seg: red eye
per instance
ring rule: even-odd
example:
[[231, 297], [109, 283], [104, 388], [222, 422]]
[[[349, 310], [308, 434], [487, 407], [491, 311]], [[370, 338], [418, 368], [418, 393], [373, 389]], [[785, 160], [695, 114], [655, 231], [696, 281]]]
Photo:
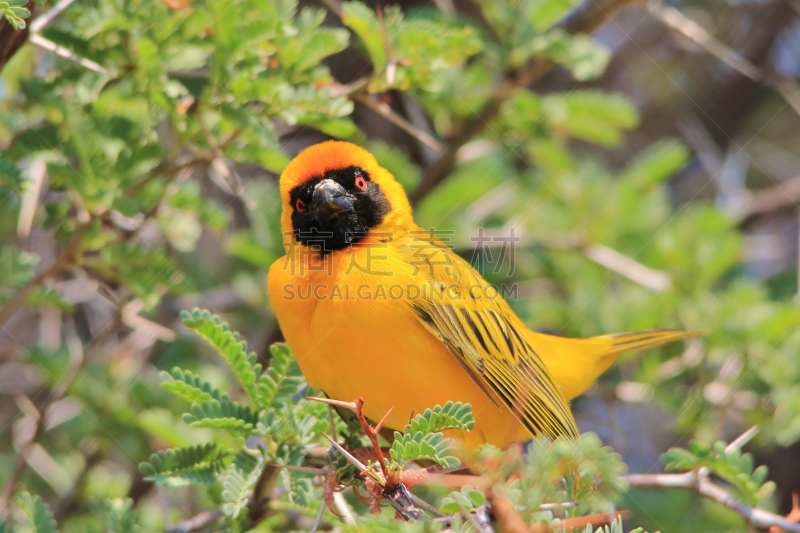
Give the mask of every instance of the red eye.
[[300, 199], [299, 198], [296, 202], [296, 210], [301, 213], [305, 211], [306, 205], [306, 203]]
[[361, 190], [366, 190], [367, 188], [367, 183], [364, 177], [360, 175], [357, 175], [355, 181], [355, 185]]

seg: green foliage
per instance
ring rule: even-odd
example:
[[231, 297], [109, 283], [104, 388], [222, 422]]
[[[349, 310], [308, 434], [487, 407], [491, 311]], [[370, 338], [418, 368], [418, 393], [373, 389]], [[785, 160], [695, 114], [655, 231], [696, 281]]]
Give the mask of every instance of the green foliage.
[[451, 401], [446, 403], [444, 407], [438, 406], [432, 409], [428, 408], [423, 413], [416, 416], [410, 422], [408, 426], [404, 429], [404, 433], [415, 434], [418, 432], [427, 433], [434, 433], [452, 429], [469, 431], [474, 428], [474, 417], [471, 412], [471, 405], [460, 402], [455, 403]]
[[[310, 438], [316, 423], [325, 411], [300, 409], [295, 406], [294, 397], [303, 382], [296, 364], [286, 344], [272, 345], [270, 365], [263, 373], [254, 353], [248, 353], [246, 342], [216, 315], [196, 309], [189, 313], [181, 313], [184, 324], [208, 343], [229, 366], [234, 376], [257, 408], [244, 405], [233, 400], [210, 383], [192, 372], [174, 368], [171, 374], [164, 372], [160, 374], [163, 387], [193, 402], [190, 413], [184, 414], [183, 421], [195, 428], [225, 429], [238, 439], [239, 447], [212, 444], [162, 451], [152, 455], [149, 463], [143, 463], [140, 468], [149, 480], [168, 485], [217, 483], [222, 476], [221, 508], [235, 530], [244, 524], [249, 496], [268, 462], [280, 465], [300, 465], [305, 457], [301, 442]], [[285, 470], [278, 475], [286, 488], [290, 501], [305, 506], [314, 490], [308, 478]], [[249, 449], [241, 445], [252, 433], [266, 439], [259, 450]]]
[[17, 506], [24, 514], [27, 520], [27, 524], [34, 533], [58, 533], [53, 515], [49, 508], [41, 499], [38, 495], [33, 496], [27, 492], [21, 492], [17, 499]]
[[251, 408], [230, 400], [211, 400], [210, 402], [204, 401], [200, 404], [193, 404], [191, 414], [187, 413], [183, 418], [186, 423], [196, 427], [206, 427], [241, 431], [248, 432], [254, 428], [257, 422], [257, 414], [253, 412]]
[[407, 461], [430, 460], [446, 468], [456, 468], [462, 464], [457, 457], [450, 455], [454, 442], [450, 439], [446, 439], [442, 433], [424, 434], [420, 432], [413, 434], [396, 432], [394, 441], [390, 450], [390, 455], [392, 459], [400, 468], [404, 468]]
[[171, 374], [163, 371], [159, 375], [161, 379], [163, 388], [182, 396], [191, 402], [198, 404], [215, 400], [219, 402], [229, 402], [229, 396], [225, 393], [221, 393], [219, 389], [213, 386], [212, 384], [193, 374], [189, 371], [182, 371], [177, 367], [173, 369]]
[[457, 468], [461, 463], [455, 456], [451, 455], [453, 447], [453, 440], [444, 438], [443, 430], [461, 430], [468, 433], [474, 426], [474, 418], [471, 412], [471, 406], [467, 404], [448, 402], [444, 407], [438, 406], [432, 409], [426, 409], [424, 413], [416, 416], [404, 429], [403, 433], [395, 432], [390, 454], [392, 461], [396, 462], [396, 467], [402, 469], [407, 461], [414, 461], [425, 460], [432, 461], [446, 468]]
[[177, 448], [160, 451], [150, 456], [150, 461], [139, 464], [140, 471], [145, 475], [147, 480], [170, 486], [179, 486], [189, 484], [208, 484], [217, 482], [227, 460], [227, 454], [221, 445], [208, 443], [203, 445], [199, 445], [182, 448]]
[[414, 18], [407, 20], [398, 6], [386, 6], [381, 17], [371, 8], [360, 2], [351, 1], [342, 4], [342, 20], [360, 39], [375, 69], [383, 75], [374, 77], [369, 86], [370, 92], [379, 92], [391, 89], [416, 89], [438, 92], [436, 73], [463, 65], [471, 56], [479, 51], [481, 43], [474, 28], [435, 20]]
[[[453, 243], [469, 259], [477, 229], [525, 235], [515, 250], [513, 272], [483, 271], [489, 281], [527, 287], [508, 302], [528, 327], [573, 336], [674, 326], [711, 331], [703, 340], [623, 357], [586, 396], [586, 404], [616, 397], [622, 381], [632, 381], [676, 421], [676, 430], [709, 441], [723, 420], [759, 421], [759, 447], [794, 444], [800, 437], [800, 339], [795, 274], [790, 268], [761, 282], [738, 220], [713, 205], [709, 182], [690, 203], [673, 205], [690, 173], [673, 185], [667, 182], [691, 163], [689, 150], [676, 141], [662, 141], [629, 157], [647, 138], [623, 145], [640, 122], [632, 102], [617, 94], [571, 87], [574, 81], [599, 77], [611, 55], [589, 34], [569, 35], [555, 27], [576, 0], [478, 1], [469, 17], [442, 12], [435, 4], [403, 8], [345, 1], [341, 17], [293, 0], [196, 1], [177, 10], [161, 0], [75, 2], [45, 29], [47, 39], [108, 69], [105, 76], [31, 45], [23, 47], [2, 70], [0, 112], [0, 304], [3, 309], [26, 289], [24, 304], [2, 328], [17, 341], [3, 355], [2, 368], [35, 404], [66, 387], [54, 424], [37, 440], [59, 468], [26, 469], [18, 486], [70, 510], [63, 531], [162, 531], [164, 516], [152, 497], [128, 501], [137, 462], [163, 446], [142, 468], [148, 478], [166, 485], [171, 520], [187, 509], [224, 509], [223, 528], [244, 526], [244, 501], [263, 465], [305, 465], [305, 448], [327, 445], [320, 432], [330, 432], [327, 407], [298, 399], [306, 384], [286, 344], [259, 350], [265, 370], [233, 327], [208, 312], [194, 310], [183, 318], [220, 356], [214, 360], [178, 332], [174, 306], [223, 308], [230, 322], [258, 343], [274, 334], [264, 284], [265, 270], [284, 253], [280, 224], [281, 197], [275, 177], [301, 145], [329, 136], [364, 144], [412, 192], [438, 155], [404, 135], [398, 136], [353, 112], [361, 98], [384, 102], [444, 143], [469, 130], [484, 106], [530, 65], [553, 61], [562, 67], [542, 95], [535, 86], [518, 87], [487, 126], [460, 151], [453, 172], [414, 208], [420, 226], [454, 231]], [[586, 436], [579, 444], [537, 443], [529, 458], [491, 452], [503, 488], [530, 522], [607, 509], [621, 488], [611, 481], [622, 469], [617, 457]], [[467, 431], [473, 426], [457, 403], [418, 415], [391, 446], [393, 469], [417, 460], [459, 464], [442, 431]], [[671, 468], [707, 468], [731, 484], [738, 496], [752, 504], [772, 490], [750, 457], [695, 446], [666, 454]], [[322, 492], [313, 474], [279, 469], [270, 519], [255, 527], [279, 529], [299, 517], [312, 521]], [[654, 509], [685, 517], [684, 530], [734, 530], [740, 523], [672, 493], [633, 517], [642, 520]], [[604, 246], [668, 279], [655, 287], [591, 259], [592, 245]], [[343, 530], [426, 532], [441, 527], [430, 522], [399, 524], [385, 517], [363, 518], [367, 506], [349, 499], [361, 522], [343, 527], [329, 514], [324, 518]], [[449, 511], [477, 506], [483, 495], [472, 488], [449, 495], [422, 486], [417, 492]], [[17, 456], [12, 437], [0, 443], [0, 478], [6, 479]], [[19, 29], [27, 15], [22, 0], [0, 1], [5, 16]], [[342, 485], [360, 484], [360, 472], [339, 455], [335, 464]], [[47, 174], [38, 197], [27, 174], [41, 164]], [[34, 207], [30, 236], [24, 237], [22, 206]], [[541, 510], [540, 503], [578, 501], [578, 508]], [[26, 286], [59, 259], [63, 263], [35, 287]], [[45, 518], [43, 501], [31, 498], [25, 505]], [[31, 530], [31, 525], [0, 522], [0, 529]], [[0, 396], [15, 413], [20, 394]], [[457, 533], [472, 528], [456, 518], [451, 529]], [[259, 447], [261, 455], [249, 456], [245, 444]], [[616, 523], [596, 531], [622, 531]], [[11, 522], [29, 515], [14, 511]], [[648, 88], [636, 82], [637, 97]]]
[[12, 26], [17, 30], [23, 29], [27, 26], [24, 20], [30, 16], [30, 11], [25, 8], [27, 1], [25, 0], [2, 0], [0, 3], [0, 10]]
[[443, 498], [440, 506], [439, 511], [445, 514], [456, 514], [464, 512], [472, 512], [479, 507], [485, 504], [486, 498], [484, 493], [468, 485], [464, 485], [459, 491], [452, 491], [448, 497]]
[[626, 487], [619, 477], [626, 472], [626, 465], [621, 461], [621, 457], [609, 447], [603, 445], [594, 433], [584, 433], [578, 440], [558, 439], [554, 440], [534, 439], [526, 454], [511, 450], [504, 452], [488, 445], [479, 450], [476, 468], [487, 476], [502, 482], [502, 492], [519, 509], [526, 520], [532, 523], [541, 520], [547, 522], [553, 518], [552, 511], [539, 508], [544, 504], [549, 505], [571, 503], [567, 510], [569, 516], [577, 516], [593, 512], [605, 512]]
[[712, 447], [694, 440], [689, 443], [689, 449], [672, 448], [662, 455], [661, 460], [667, 470], [678, 471], [687, 471], [706, 468], [712, 473], [727, 481], [736, 488], [739, 498], [753, 506], [773, 494], [776, 484], [772, 481], [767, 481], [768, 469], [763, 465], [754, 468], [754, 462], [751, 454], [742, 452], [739, 448], [728, 449], [726, 443], [718, 441]]
[[253, 452], [245, 448], [237, 453], [224, 480], [223, 489], [223, 511], [226, 515], [236, 519], [247, 504], [249, 492], [259, 479], [265, 465], [266, 457], [261, 453]]
[[281, 343], [277, 343], [270, 346], [271, 359], [270, 365], [260, 377], [258, 384], [263, 404], [274, 409], [284, 407], [287, 399], [291, 397], [303, 382], [302, 375], [296, 362], [291, 355], [288, 345]]
[[[216, 316], [206, 311], [194, 308], [191, 313], [183, 311], [181, 315], [183, 323], [191, 330], [212, 346], [227, 363], [252, 402], [258, 407], [265, 407], [259, 403], [261, 396], [260, 384], [258, 383], [261, 372], [261, 365], [256, 363], [257, 355], [253, 352], [248, 353], [247, 343], [241, 339], [238, 333], [231, 331], [229, 325]], [[218, 400], [217, 404], [209, 407], [216, 413], [221, 410]]]
[[141, 531], [140, 522], [141, 519], [138, 512], [133, 507], [134, 502], [129, 498], [116, 498], [105, 501], [102, 511], [104, 515], [104, 531], [112, 533], [137, 533]]

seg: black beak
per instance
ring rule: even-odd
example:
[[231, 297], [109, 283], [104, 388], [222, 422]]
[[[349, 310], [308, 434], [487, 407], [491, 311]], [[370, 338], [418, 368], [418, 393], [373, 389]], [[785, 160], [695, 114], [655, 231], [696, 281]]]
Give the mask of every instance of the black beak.
[[325, 179], [315, 186], [310, 207], [311, 212], [319, 222], [325, 222], [330, 221], [340, 216], [353, 211], [353, 204], [356, 198], [351, 195], [339, 184], [333, 180], [329, 179]]

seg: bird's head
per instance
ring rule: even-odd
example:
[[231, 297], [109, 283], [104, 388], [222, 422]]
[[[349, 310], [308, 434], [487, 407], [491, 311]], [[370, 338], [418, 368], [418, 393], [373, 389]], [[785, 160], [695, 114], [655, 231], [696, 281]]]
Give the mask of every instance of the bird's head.
[[299, 244], [317, 249], [323, 254], [346, 248], [353, 244], [395, 233], [412, 221], [411, 209], [403, 188], [387, 170], [381, 167], [369, 152], [353, 144], [339, 141], [328, 141], [307, 148], [288, 164], [280, 178], [280, 187], [282, 202], [282, 226], [286, 246]]

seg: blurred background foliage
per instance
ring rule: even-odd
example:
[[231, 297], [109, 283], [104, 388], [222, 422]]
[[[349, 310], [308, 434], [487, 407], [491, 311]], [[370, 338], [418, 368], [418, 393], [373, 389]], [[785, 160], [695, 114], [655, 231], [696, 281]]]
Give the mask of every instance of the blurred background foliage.
[[[24, 31], [0, 21], [0, 483], [3, 504], [24, 489], [46, 500], [63, 531], [98, 531], [136, 511], [145, 530], [162, 530], [220, 503], [213, 489], [155, 489], [136, 469], [155, 450], [210, 441], [213, 430], [191, 428], [179, 419], [185, 404], [159, 387], [158, 372], [179, 366], [202, 375], [235, 398], [242, 394], [231, 374], [180, 325], [179, 310], [200, 306], [225, 317], [252, 343], [262, 364], [270, 361], [269, 345], [282, 339], [265, 296], [265, 270], [282, 254], [277, 177], [285, 164], [304, 147], [331, 137], [366, 146], [410, 191], [419, 225], [449, 236], [452, 246], [482, 269], [489, 281], [514, 287], [513, 307], [530, 328], [570, 336], [671, 326], [709, 331], [706, 338], [626, 356], [573, 405], [581, 429], [593, 431], [622, 455], [632, 472], [659, 472], [659, 454], [692, 438], [705, 442], [730, 440], [755, 423], [762, 429], [747, 449], [769, 468], [779, 490], [767, 505], [785, 514], [800, 483], [800, 311], [797, 305], [800, 120], [800, 16], [796, 2], [710, 0], [630, 5], [624, 0], [407, 1], [400, 4], [274, 0], [89, 0], [75, 3], [47, 21], [51, 1], [26, 4], [33, 15]], [[628, 491], [620, 505], [632, 511], [631, 525], [665, 531], [745, 531], [739, 517], [690, 493]], [[511, 233], [519, 238], [510, 257], [498, 245]]]

